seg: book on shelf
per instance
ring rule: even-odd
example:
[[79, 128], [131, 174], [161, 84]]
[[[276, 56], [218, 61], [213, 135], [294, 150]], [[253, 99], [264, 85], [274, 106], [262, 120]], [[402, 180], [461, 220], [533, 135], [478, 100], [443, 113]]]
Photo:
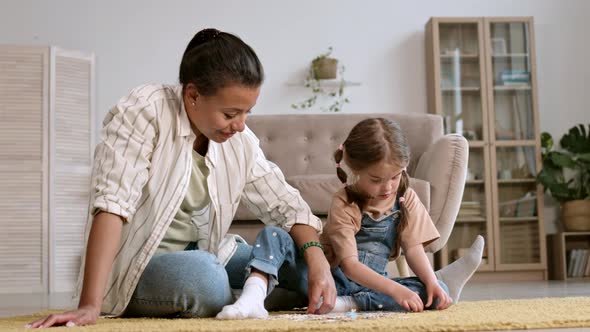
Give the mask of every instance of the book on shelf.
[[573, 249], [569, 251], [568, 250], [567, 259], [567, 269], [566, 273], [567, 277], [573, 277], [573, 272], [577, 255], [578, 255], [578, 251], [577, 249]]
[[590, 276], [590, 250], [586, 248], [585, 249], [579, 248], [568, 251], [567, 266], [567, 277], [574, 278], [581, 277]]
[[580, 263], [580, 267], [578, 269], [576, 277], [584, 277], [586, 272], [586, 267], [588, 264], [588, 260], [590, 256], [590, 250], [586, 249], [584, 249], [583, 252], [582, 259]]

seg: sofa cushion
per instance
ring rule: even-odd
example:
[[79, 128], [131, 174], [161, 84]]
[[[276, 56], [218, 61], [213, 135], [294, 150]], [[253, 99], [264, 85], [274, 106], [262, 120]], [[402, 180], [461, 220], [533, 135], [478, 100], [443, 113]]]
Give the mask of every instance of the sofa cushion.
[[330, 208], [333, 195], [344, 186], [335, 174], [317, 174], [315, 175], [305, 175], [291, 176], [286, 178], [287, 182], [295, 188], [299, 190], [301, 195], [305, 202], [307, 202], [314, 214], [319, 215], [326, 215]]
[[[342, 188], [342, 184], [335, 174], [318, 174], [314, 175], [300, 175], [287, 177], [286, 180], [290, 185], [299, 190], [300, 193], [305, 202], [307, 202], [314, 214], [319, 215], [327, 215], [328, 211], [330, 207], [333, 194]], [[429, 210], [430, 206], [430, 184], [426, 181], [414, 178], [410, 178], [410, 185], [415, 191], [425, 207]], [[241, 203], [236, 211], [235, 220], [257, 220], [256, 216], [251, 212]]]

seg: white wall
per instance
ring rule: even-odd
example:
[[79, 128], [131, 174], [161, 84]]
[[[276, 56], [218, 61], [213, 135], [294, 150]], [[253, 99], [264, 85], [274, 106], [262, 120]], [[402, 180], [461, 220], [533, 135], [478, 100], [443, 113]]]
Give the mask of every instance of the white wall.
[[[47, 44], [95, 52], [97, 59], [97, 118], [99, 124], [109, 108], [133, 87], [148, 82], [176, 82], [179, 62], [185, 46], [195, 32], [205, 27], [214, 27], [237, 34], [255, 49], [265, 67], [267, 79], [254, 113], [288, 113], [301, 112], [290, 108], [291, 104], [307, 96], [305, 89], [286, 85], [302, 78], [309, 60], [329, 46], [334, 46], [336, 56], [347, 66], [346, 79], [362, 82], [362, 86], [347, 89], [352, 103], [345, 106], [345, 112], [377, 112], [426, 113], [424, 46], [424, 25], [430, 16], [534, 16], [536, 37], [541, 129], [558, 137], [573, 124], [590, 122], [590, 112], [585, 102], [590, 79], [590, 46], [585, 35], [589, 28], [590, 1], [582, 0], [476, 0], [380, 1], [306, 0], [293, 1], [253, 0], [246, 1], [234, 0], [210, 1], [184, 0], [163, 1], [147, 0], [112, 0], [96, 1], [74, 0], [0, 0], [0, 43], [29, 44]], [[549, 216], [555, 212], [549, 208]]]

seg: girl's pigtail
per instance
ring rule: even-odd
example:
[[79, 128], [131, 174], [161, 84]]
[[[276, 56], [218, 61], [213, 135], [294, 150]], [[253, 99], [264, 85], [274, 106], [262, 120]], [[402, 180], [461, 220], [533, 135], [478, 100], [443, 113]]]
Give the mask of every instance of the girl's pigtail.
[[366, 203], [366, 198], [361, 196], [360, 194], [355, 191], [347, 184], [348, 176], [347, 174], [341, 166], [342, 161], [344, 156], [344, 148], [341, 144], [334, 154], [334, 158], [336, 165], [337, 175], [339, 179], [343, 184], [347, 195], [347, 199], [348, 203], [355, 203], [362, 209]]
[[334, 158], [336, 163], [336, 169], [337, 175], [340, 181], [346, 186], [348, 177], [346, 173], [341, 166], [341, 162], [343, 158], [343, 153], [344, 153], [342, 144], [341, 144], [337, 150], [336, 150], [334, 154]]
[[[409, 215], [405, 200], [405, 195], [406, 191], [409, 187], [409, 177], [405, 168], [402, 172], [402, 176], [400, 182], [397, 193], [401, 214], [399, 223], [398, 223], [396, 231], [398, 239], [403, 230], [407, 227]], [[400, 252], [400, 240], [394, 242], [397, 244], [393, 253], [393, 257], [397, 256]]]

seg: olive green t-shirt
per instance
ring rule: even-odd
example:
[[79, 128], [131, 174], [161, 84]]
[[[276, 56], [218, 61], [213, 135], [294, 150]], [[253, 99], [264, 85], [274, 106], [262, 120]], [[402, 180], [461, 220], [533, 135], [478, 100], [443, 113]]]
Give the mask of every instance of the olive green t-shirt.
[[207, 177], [210, 171], [205, 163], [205, 158], [193, 150], [192, 153], [192, 166], [189, 187], [185, 197], [181, 205], [157, 249], [156, 253], [163, 253], [183, 250], [192, 242], [197, 242], [203, 234], [199, 234], [197, 227], [192, 220], [192, 216], [202, 210], [204, 210], [210, 205], [210, 200], [207, 183]]

